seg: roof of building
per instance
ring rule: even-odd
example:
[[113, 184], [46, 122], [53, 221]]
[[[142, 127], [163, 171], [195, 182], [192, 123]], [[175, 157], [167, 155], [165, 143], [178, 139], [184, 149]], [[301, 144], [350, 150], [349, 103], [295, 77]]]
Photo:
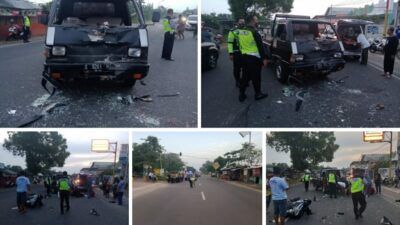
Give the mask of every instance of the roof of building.
[[21, 9], [39, 9], [41, 8], [37, 5], [31, 2], [23, 0], [0, 0], [0, 8], [4, 8]]
[[329, 16], [346, 15], [350, 15], [352, 11], [356, 9], [357, 8], [343, 7], [328, 7], [325, 13], [325, 16]]
[[115, 164], [112, 162], [92, 162], [91, 167], [89, 168], [105, 169], [112, 167]]
[[389, 160], [389, 154], [365, 154], [361, 155], [361, 161], [364, 162], [376, 162], [380, 161]]

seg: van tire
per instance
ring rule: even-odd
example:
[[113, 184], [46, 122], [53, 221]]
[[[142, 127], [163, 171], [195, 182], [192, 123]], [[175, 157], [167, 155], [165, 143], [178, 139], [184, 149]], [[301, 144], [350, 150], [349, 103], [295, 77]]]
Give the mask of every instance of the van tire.
[[287, 83], [289, 75], [287, 67], [281, 60], [276, 60], [275, 67], [275, 73], [277, 80], [284, 84]]

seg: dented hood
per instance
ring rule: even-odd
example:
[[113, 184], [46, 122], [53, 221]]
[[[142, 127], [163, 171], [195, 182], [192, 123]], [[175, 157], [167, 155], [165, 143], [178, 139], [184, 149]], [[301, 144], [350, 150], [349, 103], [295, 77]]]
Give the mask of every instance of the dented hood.
[[329, 51], [341, 51], [340, 44], [339, 46], [339, 41], [335, 40], [331, 40], [327, 39], [328, 40], [318, 40], [298, 41], [297, 44], [297, 48], [299, 53], [322, 52]]

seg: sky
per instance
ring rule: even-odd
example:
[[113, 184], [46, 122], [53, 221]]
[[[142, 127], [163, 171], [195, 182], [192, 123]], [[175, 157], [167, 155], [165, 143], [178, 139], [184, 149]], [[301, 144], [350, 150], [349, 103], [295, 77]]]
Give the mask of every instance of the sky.
[[[244, 138], [241, 137], [238, 132], [135, 132], [133, 135], [133, 142], [138, 143], [142, 143], [145, 138], [149, 136], [155, 136], [160, 139], [160, 143], [165, 149], [167, 153], [178, 153], [182, 152], [182, 156], [181, 159], [185, 162], [187, 166], [192, 166], [196, 169], [198, 169], [208, 160], [212, 161], [219, 156], [223, 156], [224, 153], [234, 150], [240, 150], [242, 143], [249, 141], [248, 136]], [[252, 132], [251, 142], [254, 143], [257, 148], [261, 149], [262, 136], [260, 132]], [[133, 154], [132, 157], [136, 157]]]
[[[361, 154], [389, 154], [389, 143], [369, 143], [363, 142], [362, 137], [362, 132], [335, 132], [336, 143], [340, 145], [339, 149], [335, 152], [333, 161], [329, 163], [323, 163], [320, 165], [326, 166], [335, 167], [339, 168], [348, 167], [352, 161], [356, 161], [361, 159]], [[267, 160], [267, 164], [274, 163], [284, 162], [290, 164], [290, 158], [289, 153], [285, 153], [279, 152], [279, 153], [267, 146], [266, 155]], [[396, 149], [397, 135], [393, 134], [394, 143], [393, 145], [393, 149]]]
[[[175, 12], [176, 11], [179, 12], [184, 11], [187, 7], [190, 9], [192, 9], [197, 8], [197, 4], [198, 0], [143, 0], [145, 4], [146, 3], [153, 3], [154, 7], [158, 7], [158, 6], [162, 5], [167, 8], [173, 8]], [[49, 0], [28, 0], [35, 3], [44, 3], [49, 2]]]
[[[316, 15], [320, 15], [325, 13], [328, 7], [332, 5], [334, 6], [351, 7], [356, 6], [354, 7], [364, 6], [365, 4], [369, 4], [374, 2], [378, 2], [380, 0], [294, 0], [293, 6], [291, 14], [297, 14], [308, 15], [312, 17]], [[202, 0], [202, 13], [209, 13], [213, 12], [220, 13], [230, 13], [229, 9], [228, 0]]]
[[[58, 171], [63, 171], [65, 170], [69, 173], [78, 173], [82, 167], [89, 167], [92, 161], [113, 162], [113, 153], [97, 153], [91, 152], [91, 139], [108, 139], [113, 142], [118, 142], [118, 144], [129, 144], [129, 133], [121, 131], [96, 130], [90, 129], [91, 130], [83, 129], [65, 129], [59, 132], [63, 137], [67, 139], [67, 143], [68, 147], [67, 151], [71, 153], [69, 157], [66, 160], [63, 168], [52, 168]], [[25, 159], [24, 157], [14, 156], [8, 151], [3, 148], [4, 139], [8, 138], [7, 131], [1, 129], [0, 134], [0, 163], [16, 165], [26, 168]]]

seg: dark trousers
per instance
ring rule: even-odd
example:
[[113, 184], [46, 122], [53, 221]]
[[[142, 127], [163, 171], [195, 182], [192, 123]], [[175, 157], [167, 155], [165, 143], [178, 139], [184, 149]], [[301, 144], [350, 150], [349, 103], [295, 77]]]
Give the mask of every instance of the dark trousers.
[[[352, 197], [354, 213], [356, 217], [360, 216], [365, 210], [367, 205], [364, 194], [361, 192], [355, 192], [357, 193], [352, 193]], [[360, 205], [360, 208], [358, 208], [358, 205]]]
[[381, 183], [375, 183], [376, 191], [377, 193], [381, 194]]
[[242, 78], [240, 84], [240, 94], [244, 94], [248, 85], [249, 81], [253, 81], [252, 82], [256, 96], [257, 95], [261, 93], [261, 79], [262, 61], [258, 58], [254, 56], [250, 55], [243, 55], [241, 56], [242, 60], [243, 71]]
[[308, 192], [309, 188], [309, 181], [305, 181], [304, 183], [305, 191]]
[[266, 203], [267, 209], [268, 211], [271, 202], [272, 196], [273, 195], [268, 195], [266, 199], [267, 200]]
[[233, 55], [233, 72], [234, 78], [237, 84], [240, 84], [240, 82], [242, 71], [241, 54], [239, 52], [235, 52]]
[[30, 32], [30, 27], [25, 27], [24, 25], [23, 30], [23, 41], [26, 42], [28, 41]]
[[384, 72], [386, 73], [393, 74], [395, 59], [395, 55], [390, 55], [392, 54], [385, 53], [384, 56]]
[[17, 205], [19, 210], [21, 211], [25, 209], [25, 207], [27, 199], [27, 192], [17, 192]]
[[368, 61], [368, 54], [369, 48], [365, 48], [363, 49], [362, 50], [361, 59], [361, 63], [362, 65], [366, 65]]
[[171, 56], [173, 48], [174, 43], [175, 35], [173, 32], [172, 34], [169, 32], [165, 32], [164, 36], [164, 40], [162, 54], [162, 58], [167, 59], [171, 59]]
[[70, 193], [69, 191], [61, 190], [60, 191], [60, 209], [61, 213], [64, 213], [64, 202], [65, 200], [67, 211], [68, 211], [70, 207], [69, 202], [69, 197]]
[[49, 186], [47, 186], [46, 189], [47, 196], [50, 197], [51, 195], [51, 187]]
[[189, 177], [190, 188], [193, 188], [193, 183], [194, 183]]
[[336, 183], [330, 183], [328, 184], [329, 186], [329, 195], [331, 199], [334, 195], [335, 198], [337, 198], [337, 196]]
[[122, 205], [123, 192], [118, 192], [118, 196], [117, 194], [118, 198], [118, 205]]

